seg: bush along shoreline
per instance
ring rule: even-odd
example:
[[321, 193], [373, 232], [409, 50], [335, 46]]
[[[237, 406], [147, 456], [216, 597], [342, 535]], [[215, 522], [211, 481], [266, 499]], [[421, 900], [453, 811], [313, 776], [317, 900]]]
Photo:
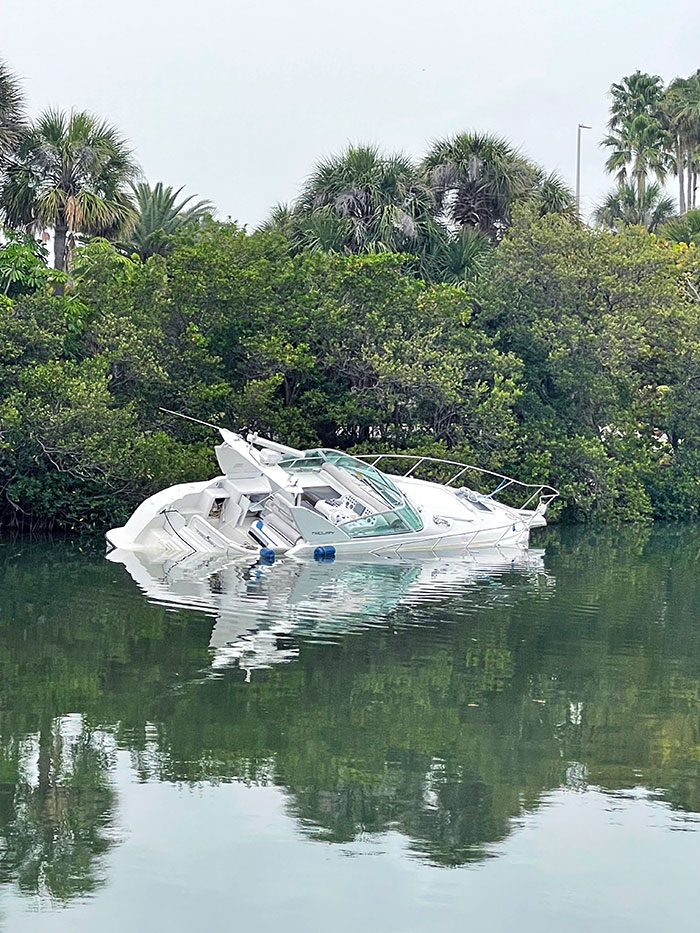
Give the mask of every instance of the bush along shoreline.
[[234, 225], [207, 221], [179, 234], [167, 256], [127, 257], [102, 238], [80, 247], [61, 295], [48, 269], [44, 281], [0, 298], [0, 517], [3, 527], [96, 528], [121, 521], [141, 499], [164, 485], [214, 475], [213, 433], [162, 413], [160, 405], [236, 429], [250, 429], [297, 446], [325, 445], [355, 451], [408, 451], [463, 459], [531, 481], [550, 481], [562, 491], [554, 516], [568, 522], [698, 518], [700, 504], [700, 252], [633, 228], [617, 234], [592, 229], [572, 219], [522, 211], [488, 260], [488, 267], [469, 287], [426, 283], [416, 275], [414, 257], [394, 254], [343, 255], [291, 250], [285, 237], [274, 232], [247, 233]]

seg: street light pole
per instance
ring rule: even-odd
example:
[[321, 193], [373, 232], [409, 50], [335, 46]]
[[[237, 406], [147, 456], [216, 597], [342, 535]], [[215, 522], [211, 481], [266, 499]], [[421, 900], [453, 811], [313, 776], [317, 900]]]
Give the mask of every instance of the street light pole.
[[577, 150], [576, 173], [576, 202], [577, 216], [580, 212], [580, 182], [581, 160], [581, 129], [591, 129], [590, 126], [578, 123], [577, 132]]

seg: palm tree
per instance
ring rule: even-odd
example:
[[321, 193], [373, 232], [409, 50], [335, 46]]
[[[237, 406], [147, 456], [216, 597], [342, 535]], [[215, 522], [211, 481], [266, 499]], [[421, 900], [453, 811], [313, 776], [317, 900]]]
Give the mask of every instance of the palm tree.
[[700, 208], [690, 208], [684, 215], [672, 219], [663, 225], [659, 230], [659, 234], [668, 240], [675, 243], [684, 243], [688, 244], [693, 243], [700, 244]]
[[568, 216], [573, 219], [577, 217], [578, 213], [575, 196], [571, 189], [556, 172], [545, 173], [541, 168], [535, 167], [535, 184], [532, 194], [532, 199], [541, 217], [551, 212]]
[[412, 162], [401, 154], [385, 156], [373, 145], [349, 145], [346, 150], [319, 163], [307, 181], [294, 208], [295, 218], [307, 218], [325, 208], [326, 228], [330, 215], [341, 223], [333, 225], [335, 241], [339, 232], [346, 231], [344, 250], [351, 252], [417, 252], [424, 237], [429, 236], [433, 225], [433, 199], [430, 190], [419, 178]]
[[622, 181], [617, 188], [612, 190], [594, 212], [594, 218], [597, 223], [614, 231], [618, 231], [627, 226], [634, 225], [644, 226], [651, 232], [656, 231], [659, 226], [669, 220], [675, 213], [675, 204], [672, 198], [666, 195], [661, 186], [655, 182], [648, 184], [641, 195], [634, 181]]
[[421, 167], [424, 179], [433, 190], [438, 211], [448, 225], [455, 227], [470, 226], [489, 236], [494, 241], [498, 240], [510, 222], [512, 205], [516, 200], [529, 197], [536, 182], [535, 168], [520, 152], [504, 139], [492, 135], [466, 132], [450, 138], [436, 141], [423, 160]]
[[[670, 130], [675, 142], [676, 160], [675, 169], [679, 182], [680, 214], [695, 206], [698, 168], [700, 160], [700, 70], [687, 79], [677, 78], [669, 85], [665, 100], [665, 112]], [[687, 169], [686, 184], [684, 184], [684, 173]]]
[[15, 157], [9, 162], [0, 195], [9, 225], [31, 229], [54, 227], [54, 266], [61, 270], [66, 268], [69, 250], [75, 234], [113, 236], [133, 225], [137, 217], [128, 185], [138, 173], [131, 151], [117, 129], [88, 113], [47, 110], [28, 130], [21, 140]]
[[23, 95], [18, 80], [2, 61], [0, 61], [0, 158], [5, 159], [15, 148], [24, 129], [24, 104]]
[[286, 204], [278, 204], [273, 209], [267, 220], [260, 226], [260, 230], [279, 233], [286, 237], [293, 253], [303, 250], [337, 253], [353, 252], [355, 226], [349, 218], [339, 216], [329, 205], [313, 210], [303, 211]]
[[423, 259], [421, 266], [422, 277], [431, 282], [442, 282], [453, 285], [463, 286], [477, 277], [484, 267], [488, 256], [493, 248], [492, 241], [487, 235], [472, 227], [466, 226], [455, 232], [451, 232], [444, 228], [441, 236], [435, 238], [432, 242], [432, 249]]
[[616, 132], [627, 122], [632, 120], [639, 115], [644, 115], [650, 118], [658, 119], [664, 100], [664, 90], [661, 76], [643, 73], [638, 70], [634, 74], [625, 77], [618, 83], [613, 83], [610, 90], [612, 101], [610, 109], [611, 115], [608, 126], [611, 131]]
[[619, 184], [626, 181], [630, 175], [634, 179], [641, 205], [645, 200], [645, 189], [648, 174], [654, 174], [659, 182], [664, 181], [673, 161], [671, 152], [672, 140], [659, 118], [640, 113], [630, 119], [626, 117], [617, 122], [616, 128], [603, 140], [602, 145], [612, 150], [606, 162], [606, 168], [611, 173], [616, 173], [616, 178]]
[[611, 86], [611, 115], [608, 125], [610, 131], [600, 144], [611, 151], [606, 163], [607, 170], [615, 175], [619, 186], [633, 177], [640, 202], [638, 212], [643, 213], [646, 202], [645, 191], [648, 175], [653, 175], [662, 184], [668, 172], [674, 168], [673, 141], [665, 114], [665, 95], [662, 79], [658, 76], [637, 71]]
[[175, 190], [170, 186], [164, 187], [160, 181], [154, 186], [144, 182], [131, 185], [137, 214], [137, 218], [128, 238], [118, 244], [123, 251], [130, 254], [137, 253], [143, 261], [155, 254], [164, 255], [168, 250], [175, 233], [187, 224], [199, 223], [213, 212], [213, 204], [207, 200], [201, 200], [191, 204], [194, 195], [178, 200], [183, 188]]

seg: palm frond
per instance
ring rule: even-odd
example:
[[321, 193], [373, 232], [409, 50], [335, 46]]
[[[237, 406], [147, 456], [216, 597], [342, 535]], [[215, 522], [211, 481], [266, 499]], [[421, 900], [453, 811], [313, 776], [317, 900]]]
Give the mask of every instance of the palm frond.
[[444, 230], [442, 234], [435, 238], [433, 248], [430, 254], [423, 257], [422, 264], [423, 274], [428, 280], [447, 283], [452, 285], [463, 286], [475, 279], [484, 267], [488, 256], [493, 248], [490, 238], [472, 227], [464, 227], [455, 233]]
[[549, 213], [557, 213], [574, 219], [577, 215], [577, 208], [575, 196], [571, 189], [556, 172], [545, 173], [539, 169], [536, 173], [536, 182], [533, 194], [533, 202], [541, 217]]
[[673, 218], [665, 223], [659, 229], [659, 234], [673, 243], [700, 244], [700, 208], [691, 208], [683, 216]]
[[152, 186], [146, 182], [131, 183], [131, 192], [134, 206], [131, 218], [126, 218], [122, 226], [122, 238], [119, 245], [124, 252], [138, 254], [144, 262], [149, 256], [167, 252], [176, 233], [186, 225], [199, 223], [212, 214], [214, 209], [212, 203], [207, 200], [194, 201], [195, 195], [179, 198], [185, 187], [174, 189], [159, 182]]
[[600, 225], [616, 232], [627, 226], [644, 226], [651, 232], [656, 231], [659, 226], [669, 220], [674, 214], [676, 209], [674, 200], [666, 194], [658, 183], [654, 182], [646, 186], [641, 196], [635, 181], [623, 183], [608, 193], [603, 201], [594, 212], [594, 220]]
[[4, 62], [0, 61], [0, 155], [6, 156], [15, 150], [26, 127], [25, 122], [25, 116], [24, 99], [20, 84], [17, 78], [9, 69]]

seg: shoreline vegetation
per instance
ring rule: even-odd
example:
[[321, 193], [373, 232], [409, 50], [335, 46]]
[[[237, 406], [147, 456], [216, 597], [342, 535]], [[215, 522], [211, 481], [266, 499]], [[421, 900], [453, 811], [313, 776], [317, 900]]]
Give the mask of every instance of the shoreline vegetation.
[[[700, 518], [700, 249], [700, 211], [695, 204], [700, 164], [700, 73], [663, 85], [659, 78], [637, 72], [611, 87], [611, 118], [603, 146], [616, 185], [587, 225], [579, 217], [573, 194], [558, 176], [533, 163], [505, 139], [470, 131], [433, 142], [419, 161], [356, 144], [316, 164], [295, 203], [274, 207], [267, 222], [255, 232], [215, 218], [215, 205], [142, 178], [130, 147], [116, 128], [87, 112], [52, 110], [29, 123], [19, 80], [0, 63], [0, 210], [5, 231], [0, 251], [0, 528], [74, 531], [119, 525], [142, 498], [167, 485], [214, 475], [213, 435], [158, 410], [162, 406], [235, 429], [249, 429], [298, 447], [327, 446], [358, 452], [381, 450], [445, 456], [560, 488], [552, 517], [566, 522]], [[679, 204], [662, 187], [673, 175], [678, 180]], [[48, 231], [52, 232], [53, 265], [49, 265]]]

